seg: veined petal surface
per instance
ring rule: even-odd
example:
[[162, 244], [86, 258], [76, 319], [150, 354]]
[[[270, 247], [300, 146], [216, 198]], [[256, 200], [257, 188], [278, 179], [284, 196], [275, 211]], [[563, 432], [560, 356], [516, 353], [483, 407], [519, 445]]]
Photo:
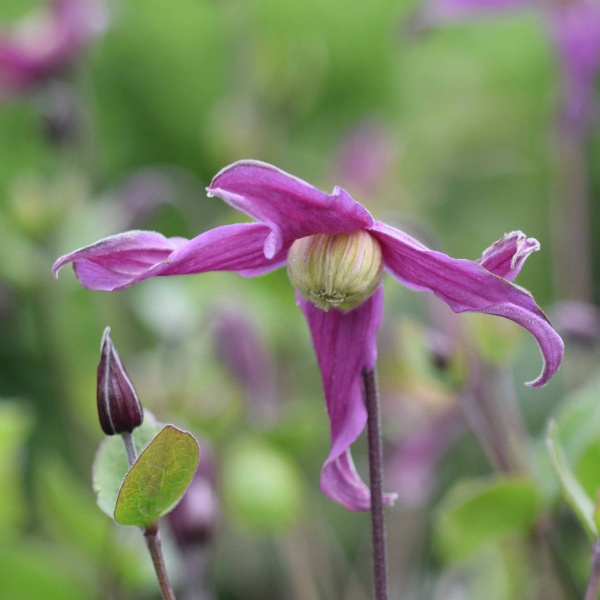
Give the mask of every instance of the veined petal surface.
[[233, 271], [245, 276], [260, 275], [282, 266], [285, 262], [287, 247], [272, 259], [267, 259], [262, 250], [269, 228], [264, 225], [255, 223], [227, 225], [210, 230], [190, 240], [179, 238], [167, 238], [155, 232], [133, 231], [109, 237], [58, 259], [53, 268], [54, 274], [65, 264], [72, 262], [78, 279], [85, 288], [97, 290], [115, 290], [128, 287], [151, 277], [190, 274], [212, 271]]
[[[382, 319], [383, 302], [381, 286], [374, 295], [357, 308], [347, 313], [334, 309], [325, 312], [297, 294], [297, 300], [307, 319], [321, 373], [330, 426], [332, 447], [321, 471], [321, 489], [326, 496], [352, 510], [369, 510], [371, 502], [369, 489], [361, 480], [354, 466], [350, 452], [350, 446], [364, 430], [367, 419], [362, 372], [373, 368], [376, 360], [376, 335]], [[393, 495], [385, 495], [384, 502], [391, 505]]]
[[347, 192], [340, 188], [335, 188], [331, 195], [321, 191], [304, 181], [266, 163], [246, 160], [232, 164], [218, 173], [207, 190], [210, 196], [218, 196], [234, 207], [269, 226], [271, 232], [265, 242], [264, 250], [265, 256], [272, 258], [284, 248], [286, 242], [318, 233], [349, 233], [369, 227], [374, 223], [369, 212], [360, 204], [353, 200]]
[[564, 347], [562, 340], [552, 327], [543, 311], [538, 307], [530, 293], [493, 273], [474, 261], [452, 258], [440, 252], [429, 250], [406, 234], [378, 221], [370, 231], [381, 243], [385, 266], [395, 277], [412, 288], [431, 291], [456, 312], [470, 311], [496, 315], [515, 321], [532, 333], [538, 343], [544, 359], [544, 366], [539, 378], [527, 384], [536, 387], [545, 385], [562, 363]]

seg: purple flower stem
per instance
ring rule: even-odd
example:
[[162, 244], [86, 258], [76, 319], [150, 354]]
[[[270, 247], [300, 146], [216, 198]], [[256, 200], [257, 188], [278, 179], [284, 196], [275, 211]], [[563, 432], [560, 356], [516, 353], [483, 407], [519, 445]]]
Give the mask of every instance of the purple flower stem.
[[591, 571], [586, 592], [585, 595], [584, 600], [597, 600], [600, 586], [600, 540], [596, 540], [592, 548], [591, 567]]
[[[160, 536], [157, 521], [143, 529], [143, 532], [156, 574], [160, 589], [164, 600], [176, 600], [175, 596], [170, 583], [164, 561]], [[127, 452], [129, 467], [131, 468], [137, 460], [137, 453], [132, 434], [128, 432], [122, 432], [121, 436]]]
[[363, 378], [365, 393], [365, 399], [368, 417], [367, 424], [369, 456], [369, 465], [371, 500], [373, 558], [375, 600], [388, 600], [387, 583], [386, 537], [383, 507], [383, 459], [380, 403], [376, 370], [374, 367], [371, 371], [363, 371]]

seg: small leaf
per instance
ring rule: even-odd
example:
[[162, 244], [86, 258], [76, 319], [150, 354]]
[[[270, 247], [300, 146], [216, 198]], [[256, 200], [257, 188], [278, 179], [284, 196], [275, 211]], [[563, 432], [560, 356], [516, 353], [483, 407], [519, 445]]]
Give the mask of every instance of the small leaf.
[[149, 526], [175, 506], [183, 495], [193, 477], [198, 465], [199, 455], [198, 445], [193, 436], [168, 424], [152, 441], [139, 457], [126, 476], [120, 489], [114, 514], [115, 521], [119, 524], [144, 527]]
[[579, 481], [575, 476], [568, 465], [566, 457], [559, 438], [558, 429], [555, 421], [551, 420], [548, 426], [546, 441], [547, 446], [555, 473], [559, 481], [564, 497], [575, 513], [587, 533], [593, 538], [598, 537], [598, 528], [595, 521], [594, 516], [595, 511], [594, 504], [585, 491]]
[[442, 504], [437, 516], [436, 528], [437, 542], [443, 555], [449, 560], [459, 560], [469, 557], [486, 545], [499, 540], [508, 535], [527, 531], [534, 521], [538, 500], [537, 493], [532, 482], [522, 478], [499, 478], [494, 480], [472, 481], [459, 484], [453, 488]]
[[[120, 436], [108, 436], [100, 446], [96, 454], [93, 469], [93, 486], [96, 493], [97, 502], [102, 511], [112, 518], [114, 513], [117, 499], [123, 480], [129, 469], [129, 464], [124, 444]], [[152, 414], [148, 411], [144, 411], [144, 422], [132, 432], [133, 437], [138, 453], [141, 453], [144, 449], [162, 428], [163, 424], [158, 423]]]

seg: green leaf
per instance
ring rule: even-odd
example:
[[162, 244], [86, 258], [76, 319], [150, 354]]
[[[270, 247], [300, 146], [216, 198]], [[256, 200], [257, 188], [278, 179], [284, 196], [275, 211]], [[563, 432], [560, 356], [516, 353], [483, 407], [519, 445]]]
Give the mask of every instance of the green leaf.
[[[108, 436], [100, 446], [96, 454], [93, 469], [93, 486], [96, 493], [97, 502], [102, 511], [112, 518], [115, 510], [117, 498], [124, 478], [129, 469], [127, 454], [121, 436]], [[144, 411], [144, 422], [132, 432], [138, 454], [144, 449], [162, 428], [163, 424], [157, 422], [153, 415], [148, 411]]]
[[440, 506], [436, 519], [436, 541], [444, 557], [448, 560], [462, 560], [472, 555], [486, 545], [500, 540], [511, 534], [526, 532], [534, 522], [538, 501], [536, 489], [531, 481], [519, 478], [497, 478], [461, 483], [454, 487]]
[[555, 421], [551, 420], [549, 423], [546, 438], [546, 443], [555, 473], [559, 481], [565, 499], [574, 511], [580, 522], [590, 537], [594, 538], [598, 536], [598, 528], [595, 521], [594, 516], [595, 511], [594, 504], [585, 491], [582, 486], [569, 467], [564, 451], [561, 444], [558, 432], [558, 428]]
[[118, 524], [144, 527], [149, 526], [175, 506], [184, 494], [196, 471], [199, 459], [199, 447], [193, 436], [168, 424], [152, 441], [139, 457], [126, 476], [119, 493], [114, 514], [115, 520]]

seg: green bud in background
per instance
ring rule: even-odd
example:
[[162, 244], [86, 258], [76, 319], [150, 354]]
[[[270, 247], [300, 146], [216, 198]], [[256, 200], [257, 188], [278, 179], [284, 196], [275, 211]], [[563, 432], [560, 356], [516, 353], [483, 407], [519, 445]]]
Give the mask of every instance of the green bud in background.
[[259, 532], [278, 532], [294, 525], [299, 519], [303, 504], [303, 490], [300, 475], [294, 463], [283, 453], [259, 440], [249, 438], [235, 443], [227, 455], [223, 466], [222, 483], [224, 503], [230, 518], [244, 528]]

